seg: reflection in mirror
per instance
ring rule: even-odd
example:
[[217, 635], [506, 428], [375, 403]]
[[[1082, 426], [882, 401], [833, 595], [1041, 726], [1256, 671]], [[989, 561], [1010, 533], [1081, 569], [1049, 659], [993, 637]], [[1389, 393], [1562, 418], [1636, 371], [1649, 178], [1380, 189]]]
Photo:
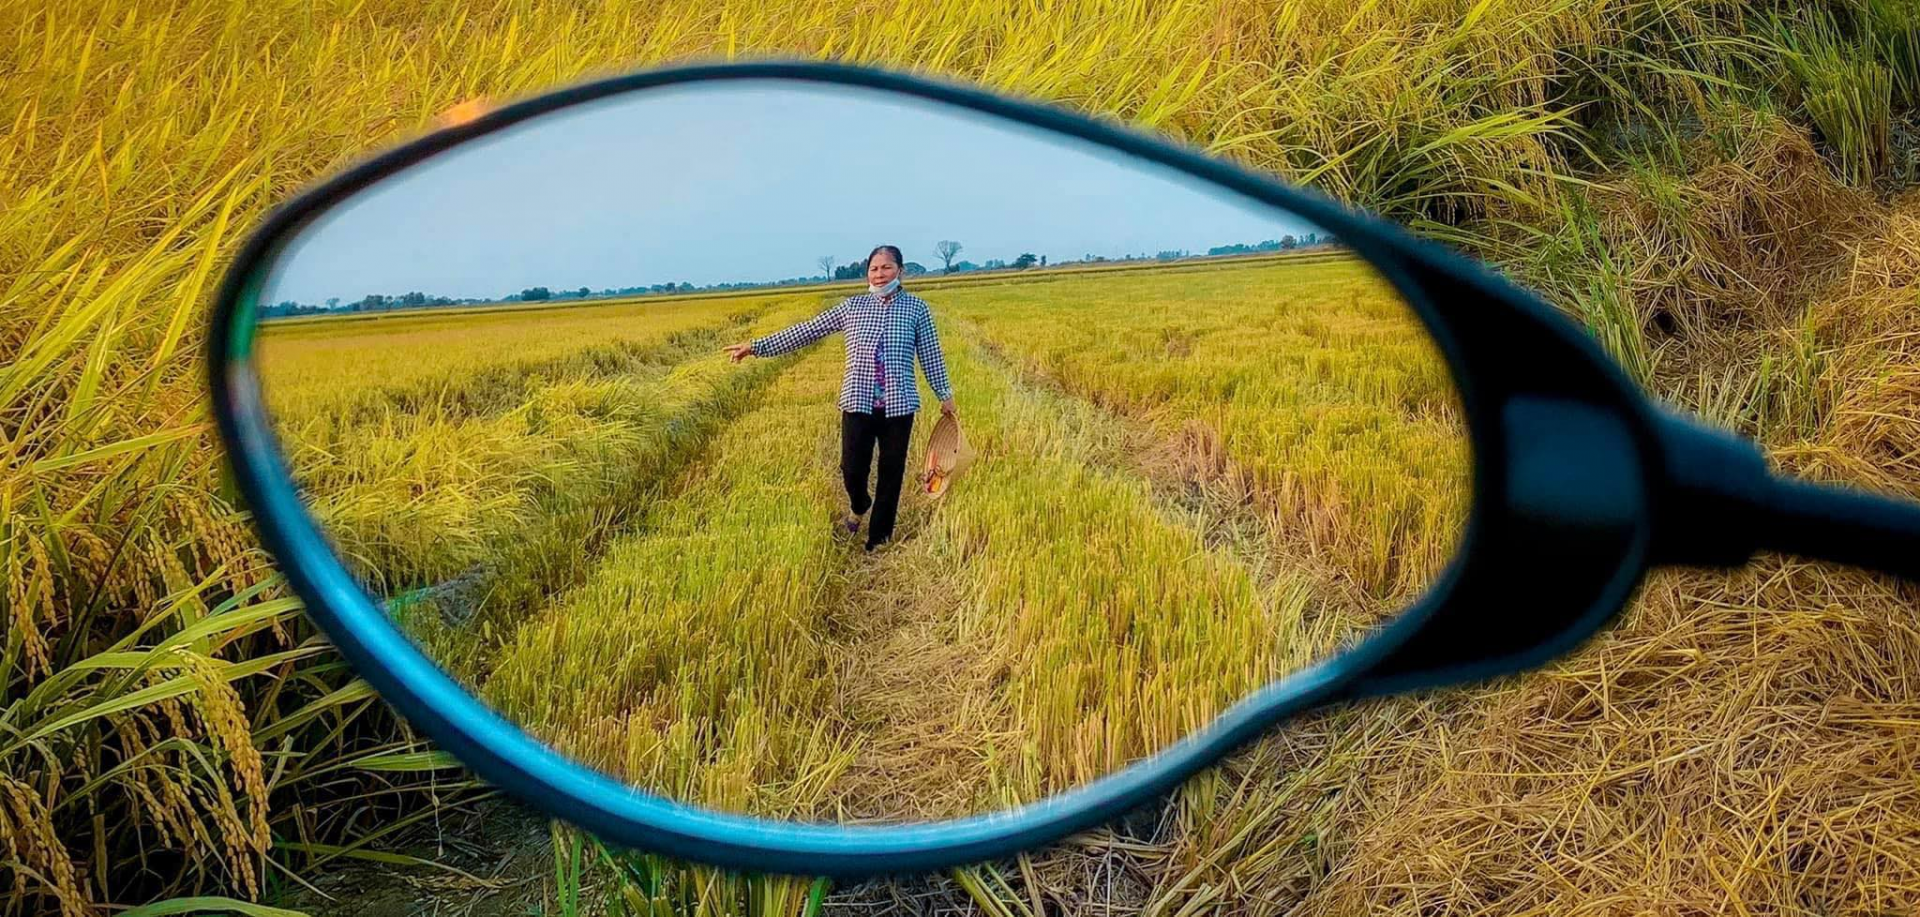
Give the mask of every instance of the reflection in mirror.
[[[1250, 692], [1331, 654], [1416, 600], [1453, 556], [1467, 517], [1470, 468], [1463, 418], [1442, 356], [1394, 290], [1325, 230], [1168, 170], [1050, 134], [876, 91], [752, 81], [652, 90], [550, 113], [437, 155], [360, 192], [303, 229], [275, 262], [260, 307], [257, 365], [276, 430], [307, 503], [348, 565], [404, 631], [482, 699], [567, 756], [666, 797], [770, 817], [843, 822], [945, 818], [1032, 800], [1109, 773], [1177, 741]], [[886, 521], [888, 479], [900, 486], [890, 541], [864, 550]], [[961, 437], [937, 424], [949, 386]], [[893, 268], [901, 286], [883, 301], [867, 292]], [[758, 354], [736, 362], [724, 348], [750, 342]]]

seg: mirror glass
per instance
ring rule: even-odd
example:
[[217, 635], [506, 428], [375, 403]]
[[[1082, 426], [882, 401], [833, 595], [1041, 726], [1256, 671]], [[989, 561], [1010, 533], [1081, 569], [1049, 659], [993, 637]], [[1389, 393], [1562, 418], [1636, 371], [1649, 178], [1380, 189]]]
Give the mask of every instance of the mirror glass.
[[893, 93], [807, 83], [722, 81], [634, 92], [544, 115], [434, 155], [347, 198], [297, 232], [269, 266], [253, 353], [278, 440], [313, 517], [391, 620], [476, 696], [573, 760], [658, 794], [727, 811], [811, 822], [914, 821], [974, 814], [1040, 798], [1122, 768], [1190, 734], [1248, 693], [1338, 651], [1416, 600], [1452, 558], [1468, 518], [1471, 470], [1466, 428], [1450, 371], [1418, 318], [1389, 284], [1324, 228], [1175, 171], [1060, 135]]

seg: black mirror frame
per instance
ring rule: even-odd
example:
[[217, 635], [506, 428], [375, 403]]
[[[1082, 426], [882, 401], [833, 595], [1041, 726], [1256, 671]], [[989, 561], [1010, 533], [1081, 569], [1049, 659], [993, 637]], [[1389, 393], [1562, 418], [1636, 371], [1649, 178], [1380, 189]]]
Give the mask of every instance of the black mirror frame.
[[[742, 871], [847, 877], [927, 871], [1009, 855], [1112, 820], [1163, 794], [1286, 718], [1329, 703], [1495, 676], [1536, 666], [1580, 644], [1623, 607], [1653, 561], [1739, 563], [1745, 551], [1691, 549], [1654, 538], [1665, 507], [1686, 516], [1671, 467], [1678, 449], [1725, 478], [1766, 477], [1758, 451], [1731, 437], [1718, 437], [1654, 408], [1588, 336], [1540, 300], [1464, 257], [1325, 198], [1152, 136], [1047, 105], [902, 73], [809, 60], [684, 65], [597, 80], [501, 107], [368, 158], [280, 206], [252, 235], [222, 281], [209, 340], [209, 377], [218, 425], [237, 482], [262, 537], [314, 619], [359, 673], [406, 718], [493, 785], [611, 842]], [[256, 301], [277, 251], [308, 221], [361, 188], [460, 143], [563, 108], [658, 87], [742, 79], [821, 84], [901, 94], [1097, 144], [1308, 218], [1372, 262], [1426, 322], [1456, 375], [1474, 456], [1472, 505], [1460, 552], [1427, 594], [1398, 618], [1335, 657], [1254, 693], [1188, 739], [1098, 781], [1021, 808], [958, 820], [906, 826], [802, 825], [724, 814], [647, 794], [563, 759], [466, 694], [394, 628], [333, 555], [297, 495], [267, 419], [252, 358]]]

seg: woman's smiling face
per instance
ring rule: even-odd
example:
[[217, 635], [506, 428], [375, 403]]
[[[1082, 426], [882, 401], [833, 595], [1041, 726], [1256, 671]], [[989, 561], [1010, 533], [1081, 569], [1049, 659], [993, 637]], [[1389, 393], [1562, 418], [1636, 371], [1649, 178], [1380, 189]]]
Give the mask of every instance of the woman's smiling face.
[[869, 284], [873, 286], [884, 286], [898, 277], [900, 273], [900, 265], [895, 262], [889, 252], [883, 250], [874, 254], [869, 261], [867, 272]]

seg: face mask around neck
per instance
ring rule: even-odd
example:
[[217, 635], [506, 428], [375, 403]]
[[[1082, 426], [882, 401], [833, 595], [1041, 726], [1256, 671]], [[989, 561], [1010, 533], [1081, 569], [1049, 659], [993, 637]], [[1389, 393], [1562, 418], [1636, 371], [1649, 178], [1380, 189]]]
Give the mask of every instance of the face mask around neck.
[[897, 277], [883, 286], [877, 286], [870, 284], [868, 289], [870, 294], [878, 296], [887, 296], [892, 294], [898, 290], [900, 286], [900, 282]]

